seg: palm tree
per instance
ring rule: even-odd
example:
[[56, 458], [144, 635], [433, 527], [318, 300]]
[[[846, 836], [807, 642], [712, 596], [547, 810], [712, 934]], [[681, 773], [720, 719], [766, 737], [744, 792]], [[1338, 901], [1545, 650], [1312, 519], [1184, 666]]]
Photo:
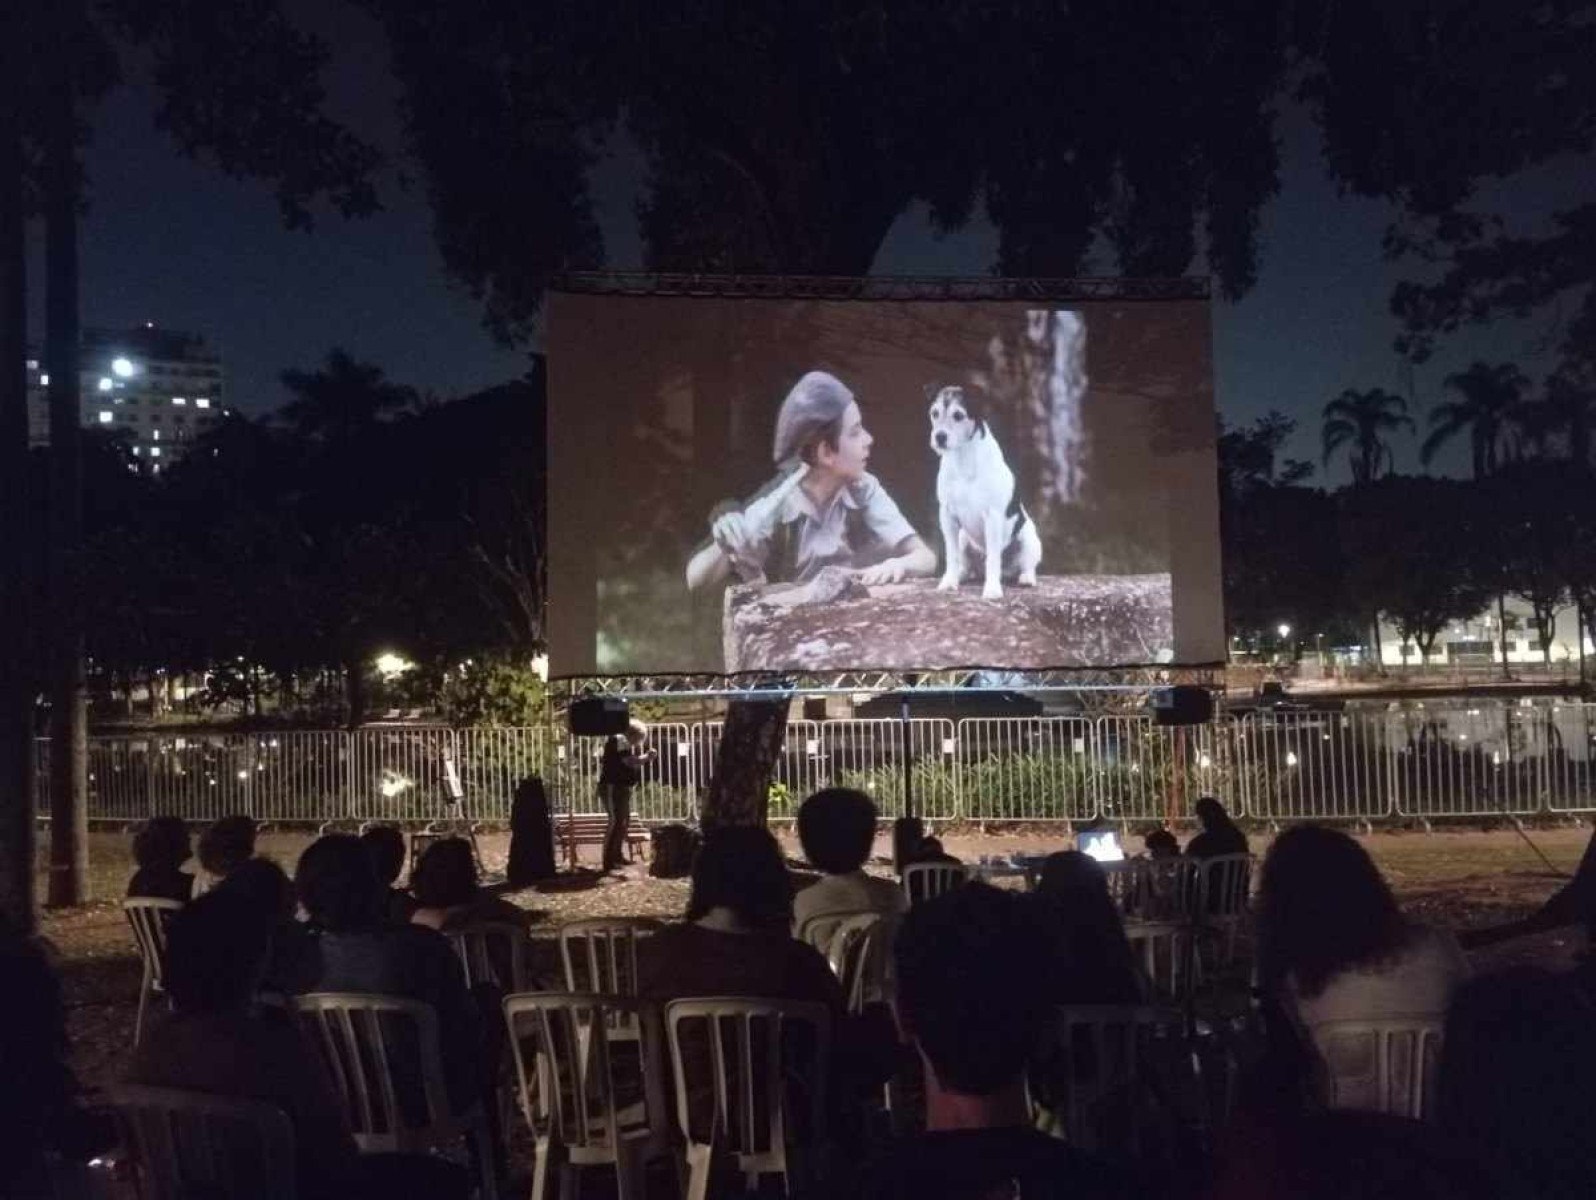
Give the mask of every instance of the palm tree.
[[1470, 443], [1474, 478], [1488, 477], [1512, 451], [1510, 433], [1522, 403], [1522, 395], [1528, 381], [1519, 369], [1511, 364], [1488, 364], [1476, 361], [1465, 371], [1448, 376], [1444, 384], [1459, 395], [1459, 399], [1438, 404], [1429, 413], [1429, 433], [1421, 447], [1421, 460], [1427, 465], [1440, 448], [1459, 434], [1467, 433]]
[[1385, 435], [1403, 428], [1413, 431], [1414, 423], [1407, 413], [1407, 401], [1401, 396], [1377, 388], [1366, 391], [1346, 390], [1326, 405], [1323, 411], [1323, 460], [1326, 465], [1337, 450], [1347, 447], [1354, 484], [1370, 483], [1391, 466], [1393, 456]]
[[1589, 465], [1593, 433], [1596, 429], [1596, 371], [1566, 365], [1546, 380], [1543, 396], [1539, 400], [1522, 403], [1516, 420], [1525, 441], [1543, 455], [1554, 453], [1559, 442], [1566, 451], [1566, 459], [1576, 463]]

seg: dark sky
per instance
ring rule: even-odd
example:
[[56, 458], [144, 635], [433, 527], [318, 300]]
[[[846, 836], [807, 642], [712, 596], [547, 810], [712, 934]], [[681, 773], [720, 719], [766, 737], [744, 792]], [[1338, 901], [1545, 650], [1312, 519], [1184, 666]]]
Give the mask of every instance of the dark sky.
[[[386, 212], [359, 222], [323, 216], [312, 234], [285, 232], [267, 186], [233, 182], [182, 157], [152, 124], [153, 100], [137, 61], [127, 63], [129, 82], [98, 111], [89, 155], [90, 207], [83, 225], [83, 312], [87, 324], [115, 326], [147, 321], [204, 334], [225, 356], [231, 404], [250, 412], [265, 412], [283, 401], [278, 374], [284, 367], [313, 365], [334, 345], [381, 365], [392, 378], [448, 398], [502, 381], [525, 371], [526, 355], [499, 346], [480, 328], [475, 303], [448, 279], [431, 239], [429, 209], [418, 187], [391, 171], [383, 189]], [[1342, 388], [1380, 386], [1414, 396], [1421, 412], [1441, 397], [1443, 377], [1477, 358], [1515, 360], [1535, 378], [1551, 367], [1544, 324], [1506, 323], [1453, 336], [1432, 361], [1408, 374], [1391, 347], [1395, 329], [1387, 298], [1401, 273], [1381, 258], [1380, 237], [1389, 213], [1383, 204], [1340, 196], [1319, 163], [1315, 131], [1303, 113], [1288, 109], [1279, 126], [1284, 160], [1280, 191], [1265, 214], [1259, 286], [1237, 304], [1214, 304], [1216, 395], [1225, 419], [1241, 423], [1276, 407], [1300, 419], [1295, 454], [1317, 460], [1318, 412]], [[351, 50], [335, 61], [329, 78], [334, 112], [404, 165], [381, 37], [373, 24], [341, 6], [304, 10], [311, 21]], [[989, 225], [979, 220], [958, 235], [938, 239], [921, 210], [902, 215], [877, 256], [875, 274], [988, 274], [996, 241]], [[1529, 229], [1576, 196], [1595, 163], [1565, 161], [1485, 193], [1489, 202]], [[639, 171], [635, 158], [621, 147], [594, 180], [613, 268], [640, 267], [640, 248], [632, 214]], [[1398, 469], [1417, 470], [1417, 441], [1404, 439], [1397, 452]], [[1454, 470], [1463, 459], [1460, 447], [1436, 466]], [[36, 285], [42, 278], [37, 243], [29, 271]], [[1323, 478], [1340, 483], [1346, 471], [1339, 466]], [[35, 313], [42, 312], [42, 288], [34, 287]]]

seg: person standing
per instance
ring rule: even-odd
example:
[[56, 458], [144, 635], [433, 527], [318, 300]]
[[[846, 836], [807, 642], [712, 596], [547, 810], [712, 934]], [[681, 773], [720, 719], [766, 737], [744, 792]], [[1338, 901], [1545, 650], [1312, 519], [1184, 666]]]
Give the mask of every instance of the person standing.
[[641, 779], [641, 768], [655, 757], [654, 751], [648, 747], [646, 726], [633, 720], [624, 735], [613, 735], [606, 740], [600, 763], [599, 790], [609, 821], [603, 846], [602, 869], [607, 872], [620, 869], [624, 863], [623, 855], [629, 823], [632, 790]]

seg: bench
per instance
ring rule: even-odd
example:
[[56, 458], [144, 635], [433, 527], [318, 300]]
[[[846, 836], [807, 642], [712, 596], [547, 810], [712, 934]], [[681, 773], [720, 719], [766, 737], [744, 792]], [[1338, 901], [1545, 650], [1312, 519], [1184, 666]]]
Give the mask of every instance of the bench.
[[[610, 819], [606, 813], [567, 813], [554, 816], [554, 830], [556, 838], [565, 845], [567, 865], [574, 869], [579, 863], [579, 847], [584, 845], [603, 846]], [[649, 833], [645, 824], [634, 816], [629, 823], [625, 840], [626, 853], [629, 861], [638, 861], [649, 844]]]

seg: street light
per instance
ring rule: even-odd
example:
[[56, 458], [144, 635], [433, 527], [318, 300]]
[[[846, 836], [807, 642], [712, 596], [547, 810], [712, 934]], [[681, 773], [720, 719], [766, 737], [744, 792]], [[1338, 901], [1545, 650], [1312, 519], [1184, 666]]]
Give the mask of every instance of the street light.
[[1277, 632], [1281, 640], [1287, 639], [1291, 632], [1291, 626], [1286, 623], [1280, 623], [1277, 628]]

